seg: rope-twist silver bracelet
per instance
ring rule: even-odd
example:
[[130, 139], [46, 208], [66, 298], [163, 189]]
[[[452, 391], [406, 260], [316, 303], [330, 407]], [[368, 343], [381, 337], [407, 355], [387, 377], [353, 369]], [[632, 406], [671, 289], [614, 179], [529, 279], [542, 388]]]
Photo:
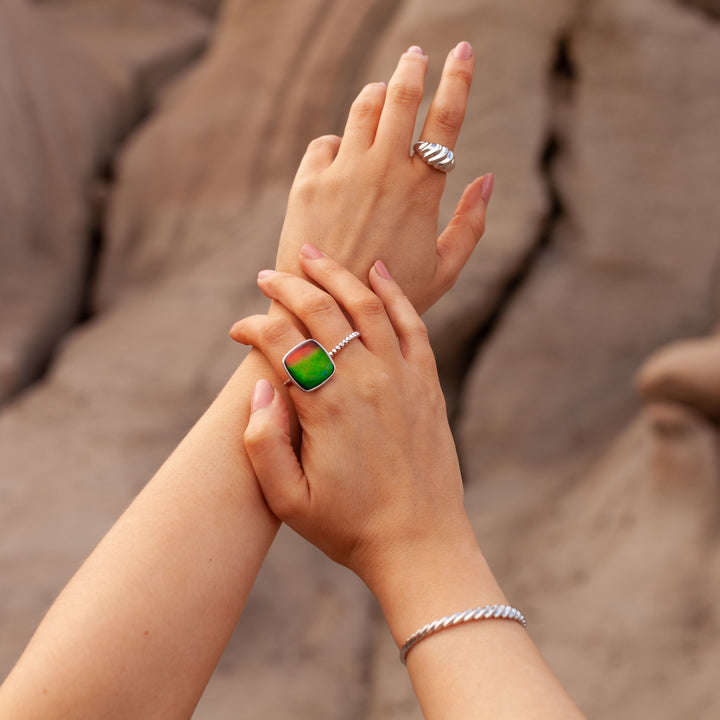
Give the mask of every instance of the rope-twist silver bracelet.
[[442, 618], [424, 626], [410, 636], [400, 649], [400, 661], [405, 665], [408, 652], [420, 641], [437, 632], [462, 623], [490, 619], [503, 619], [515, 621], [526, 628], [527, 624], [526, 619], [520, 611], [510, 605], [496, 604], [471, 609], [448, 616]]

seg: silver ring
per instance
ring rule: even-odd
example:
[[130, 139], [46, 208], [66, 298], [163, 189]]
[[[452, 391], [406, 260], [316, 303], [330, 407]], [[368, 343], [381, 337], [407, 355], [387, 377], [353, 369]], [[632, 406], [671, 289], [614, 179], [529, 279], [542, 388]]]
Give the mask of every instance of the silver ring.
[[288, 376], [284, 383], [285, 387], [293, 384], [305, 392], [313, 391], [325, 384], [331, 378], [335, 371], [335, 364], [332, 358], [352, 340], [361, 336], [358, 331], [353, 331], [333, 348], [328, 351], [318, 342], [312, 338], [303, 341], [292, 348], [283, 358], [282, 362]]
[[455, 165], [455, 157], [452, 151], [447, 147], [442, 145], [420, 140], [413, 145], [414, 152], [425, 162], [432, 167], [440, 171], [447, 173], [454, 169]]

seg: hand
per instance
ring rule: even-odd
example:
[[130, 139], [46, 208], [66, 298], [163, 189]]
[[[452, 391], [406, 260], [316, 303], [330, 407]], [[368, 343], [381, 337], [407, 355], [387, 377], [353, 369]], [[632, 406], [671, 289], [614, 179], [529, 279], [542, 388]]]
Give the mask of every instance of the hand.
[[[276, 269], [298, 274], [298, 251], [304, 243], [313, 242], [365, 281], [373, 262], [381, 257], [419, 312], [423, 312], [452, 286], [484, 230], [486, 207], [492, 193], [493, 175], [481, 176], [466, 188], [445, 231], [437, 238], [440, 200], [445, 186], [445, 174], [409, 155], [428, 62], [427, 56], [418, 48], [412, 48], [403, 55], [387, 87], [381, 83], [366, 85], [352, 105], [342, 139], [336, 136], [324, 136], [311, 142], [298, 170], [291, 192], [279, 247]], [[463, 41], [449, 54], [420, 138], [454, 148], [464, 118], [474, 62], [470, 45]]]
[[[296, 315], [322, 345], [330, 349], [356, 329], [362, 334], [338, 352], [336, 374], [317, 391], [306, 393], [292, 385], [290, 391], [303, 432], [299, 461], [291, 446], [287, 408], [281, 395], [266, 381], [259, 381], [253, 400], [253, 410], [245, 435], [246, 449], [269, 507], [277, 516], [335, 560], [355, 571], [372, 588], [386, 563], [415, 555], [419, 548], [457, 547], [459, 534], [472, 535], [464, 510], [461, 476], [432, 353], [423, 322], [381, 262], [374, 265], [368, 277], [374, 293], [348, 271], [312, 246], [303, 246], [299, 266], [320, 288], [290, 273], [262, 271], [257, 282], [264, 293]], [[257, 347], [283, 377], [282, 359], [287, 351], [305, 339], [290, 318], [255, 316], [239, 321], [230, 332], [235, 340]]]

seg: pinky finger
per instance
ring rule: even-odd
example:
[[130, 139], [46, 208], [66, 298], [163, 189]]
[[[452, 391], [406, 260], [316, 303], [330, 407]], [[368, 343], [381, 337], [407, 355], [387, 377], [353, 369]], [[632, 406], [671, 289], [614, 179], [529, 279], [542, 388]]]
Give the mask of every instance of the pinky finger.
[[410, 301], [399, 286], [391, 277], [386, 267], [382, 261], [378, 260], [373, 266], [369, 274], [369, 279], [373, 290], [383, 303], [387, 314], [399, 339], [402, 355], [408, 363], [421, 365], [427, 368], [431, 365], [435, 373], [435, 359], [430, 345], [426, 326]]

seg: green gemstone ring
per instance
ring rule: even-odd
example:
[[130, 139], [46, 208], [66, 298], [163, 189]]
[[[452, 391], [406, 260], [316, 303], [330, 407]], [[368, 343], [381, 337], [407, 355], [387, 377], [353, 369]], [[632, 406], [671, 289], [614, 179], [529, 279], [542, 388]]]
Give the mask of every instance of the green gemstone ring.
[[286, 386], [293, 383], [303, 391], [308, 392], [315, 390], [327, 382], [335, 372], [335, 364], [332, 358], [346, 345], [352, 340], [360, 336], [359, 332], [355, 331], [349, 335], [328, 352], [320, 343], [313, 339], [307, 339], [292, 348], [284, 357], [282, 362], [289, 377], [285, 382]]

